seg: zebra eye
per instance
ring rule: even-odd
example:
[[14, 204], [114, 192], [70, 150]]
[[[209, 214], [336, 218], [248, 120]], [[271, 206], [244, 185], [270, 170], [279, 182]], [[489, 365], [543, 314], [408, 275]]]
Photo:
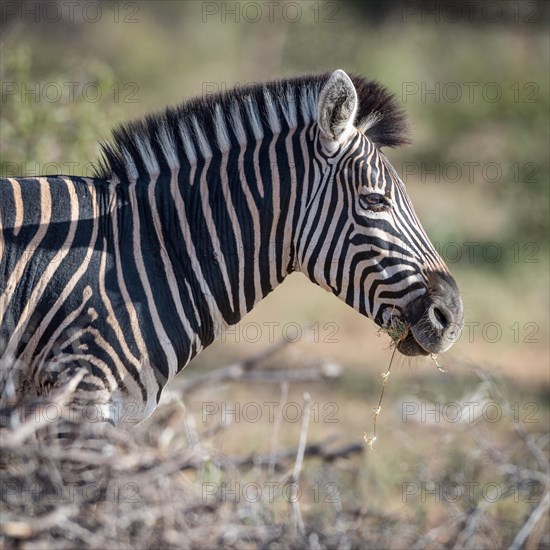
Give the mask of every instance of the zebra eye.
[[360, 196], [360, 201], [362, 208], [377, 212], [383, 210], [389, 206], [388, 199], [383, 195], [375, 193], [371, 193]]

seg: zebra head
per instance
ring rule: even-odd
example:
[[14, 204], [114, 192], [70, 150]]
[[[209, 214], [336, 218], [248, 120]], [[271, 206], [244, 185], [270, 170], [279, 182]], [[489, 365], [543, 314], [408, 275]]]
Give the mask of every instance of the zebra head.
[[311, 171], [315, 182], [307, 197], [305, 222], [300, 230], [296, 246], [300, 267], [313, 281], [336, 295], [359, 312], [374, 320], [379, 326], [388, 327], [399, 317], [411, 327], [406, 337], [397, 346], [401, 353], [411, 356], [445, 352], [458, 337], [463, 324], [463, 308], [458, 288], [447, 267], [432, 245], [414, 210], [403, 183], [379, 147], [407, 142], [403, 137], [404, 117], [387, 91], [376, 83], [350, 77], [343, 71], [337, 70], [328, 79], [320, 91], [317, 103], [317, 123], [313, 127], [314, 135]]

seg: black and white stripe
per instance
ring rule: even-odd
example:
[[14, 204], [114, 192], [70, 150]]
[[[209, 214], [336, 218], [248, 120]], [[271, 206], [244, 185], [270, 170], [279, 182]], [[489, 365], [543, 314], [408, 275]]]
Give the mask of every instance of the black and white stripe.
[[[340, 297], [361, 313], [383, 323], [429, 290], [430, 273], [449, 273], [419, 223], [403, 185], [379, 147], [405, 143], [403, 115], [388, 92], [378, 84], [337, 71], [331, 74], [290, 79], [196, 100], [116, 129], [112, 143], [104, 145], [104, 158], [96, 177], [50, 176], [0, 181], [0, 353], [2, 364], [2, 390], [10, 377], [20, 391], [48, 392], [82, 368], [86, 372], [78, 390], [83, 401], [139, 405], [141, 419], [153, 412], [165, 384], [228, 326], [234, 324], [293, 270], [302, 270], [311, 280]], [[375, 195], [384, 203], [371, 206]]]

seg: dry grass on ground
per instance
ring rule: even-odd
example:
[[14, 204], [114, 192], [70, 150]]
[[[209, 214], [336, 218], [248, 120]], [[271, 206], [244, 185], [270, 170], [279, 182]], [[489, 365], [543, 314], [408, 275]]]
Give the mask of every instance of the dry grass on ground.
[[[288, 385], [301, 383], [314, 388], [320, 381], [343, 374], [326, 365], [290, 366], [289, 371], [264, 369], [265, 355], [247, 362], [216, 370], [200, 378], [186, 378], [142, 429], [129, 434], [102, 423], [61, 423], [68, 436], [56, 437], [61, 424], [46, 421], [47, 414], [21, 416], [21, 406], [3, 412], [1, 475], [1, 544], [3, 548], [209, 548], [220, 546], [231, 548], [360, 548], [457, 548], [548, 547], [548, 439], [544, 432], [527, 431], [523, 423], [500, 424], [490, 438], [476, 423], [468, 427], [476, 443], [474, 449], [456, 449], [456, 444], [426, 450], [418, 438], [419, 453], [424, 453], [424, 468], [436, 471], [439, 481], [459, 484], [462, 476], [477, 465], [476, 479], [486, 480], [484, 472], [498, 473], [501, 486], [511, 488], [494, 503], [488, 498], [426, 500], [385, 498], [396, 481], [392, 476], [392, 462], [388, 454], [386, 471], [377, 463], [359, 438], [355, 440], [342, 422], [336, 435], [315, 440], [319, 433], [310, 428], [308, 414], [302, 416], [292, 445], [282, 445], [284, 425], [277, 414], [267, 426], [269, 444], [263, 451], [247, 452], [246, 427], [221, 423], [205, 424], [199, 417], [204, 412], [188, 404], [200, 389], [230, 381], [233, 386], [278, 380], [280, 403], [289, 399]], [[480, 372], [479, 391], [502, 404], [502, 411], [508, 406], [494, 381]], [[217, 443], [222, 435], [226, 438], [243, 438], [239, 453], [226, 454]], [[384, 417], [385, 447], [374, 452], [385, 453], [391, 442], [392, 416]], [[35, 402], [26, 404], [26, 411], [47, 409]], [[303, 393], [303, 411], [307, 411], [309, 395]], [[420, 469], [409, 479], [423, 480]], [[50, 405], [50, 417], [55, 416], [56, 406]], [[431, 429], [423, 423], [421, 433]], [[420, 457], [409, 456], [410, 464]]]

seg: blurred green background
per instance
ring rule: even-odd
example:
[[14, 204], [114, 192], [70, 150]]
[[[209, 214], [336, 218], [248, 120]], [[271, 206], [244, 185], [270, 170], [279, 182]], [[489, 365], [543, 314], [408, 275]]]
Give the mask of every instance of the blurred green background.
[[[387, 391], [379, 449], [368, 460], [368, 472], [360, 484], [380, 507], [390, 506], [398, 514], [412, 514], [420, 531], [439, 524], [441, 513], [418, 501], [414, 514], [399, 498], [403, 479], [417, 479], [423, 463], [434, 448], [440, 448], [445, 465], [434, 469], [442, 477], [470, 463], [469, 476], [483, 477], [483, 460], [475, 455], [476, 441], [456, 426], [405, 425], [394, 407], [411, 397], [441, 402], [460, 401], [478, 387], [477, 367], [499, 373], [502, 391], [521, 408], [535, 402], [537, 423], [529, 426], [539, 435], [548, 429], [549, 336], [548, 234], [549, 192], [549, 11], [547, 2], [480, 1], [284, 2], [103, 2], [71, 10], [61, 3], [42, 12], [31, 3], [5, 2], [2, 9], [0, 146], [1, 176], [59, 173], [89, 174], [89, 164], [99, 156], [98, 140], [107, 138], [112, 125], [189, 98], [244, 83], [342, 68], [377, 80], [392, 90], [409, 115], [413, 146], [386, 152], [406, 184], [421, 221], [455, 275], [463, 294], [467, 324], [460, 340], [441, 360], [448, 372], [442, 375], [429, 360], [400, 358]], [[290, 277], [231, 333], [199, 356], [185, 371], [184, 378], [258, 352], [285, 335], [289, 321], [303, 327], [302, 336], [285, 357], [286, 364], [325, 357], [345, 368], [339, 381], [306, 385], [316, 401], [339, 403], [340, 417], [336, 430], [342, 438], [359, 439], [372, 425], [371, 409], [377, 404], [380, 387], [379, 373], [387, 368], [390, 354], [388, 342], [371, 323], [297, 274]], [[265, 449], [269, 444], [270, 425], [239, 425], [237, 437], [218, 441], [225, 451]], [[279, 388], [219, 386], [208, 393], [210, 400], [251, 400], [278, 396]], [[503, 507], [499, 517], [520, 522], [525, 509]], [[499, 425], [500, 446], [514, 445], [513, 432]], [[247, 322], [264, 328], [259, 339], [246, 332]], [[313, 435], [326, 436], [327, 426], [318, 425]], [[295, 426], [287, 426], [288, 441], [296, 439]], [[265, 323], [278, 323], [272, 332]], [[302, 385], [291, 388], [299, 396]]]

